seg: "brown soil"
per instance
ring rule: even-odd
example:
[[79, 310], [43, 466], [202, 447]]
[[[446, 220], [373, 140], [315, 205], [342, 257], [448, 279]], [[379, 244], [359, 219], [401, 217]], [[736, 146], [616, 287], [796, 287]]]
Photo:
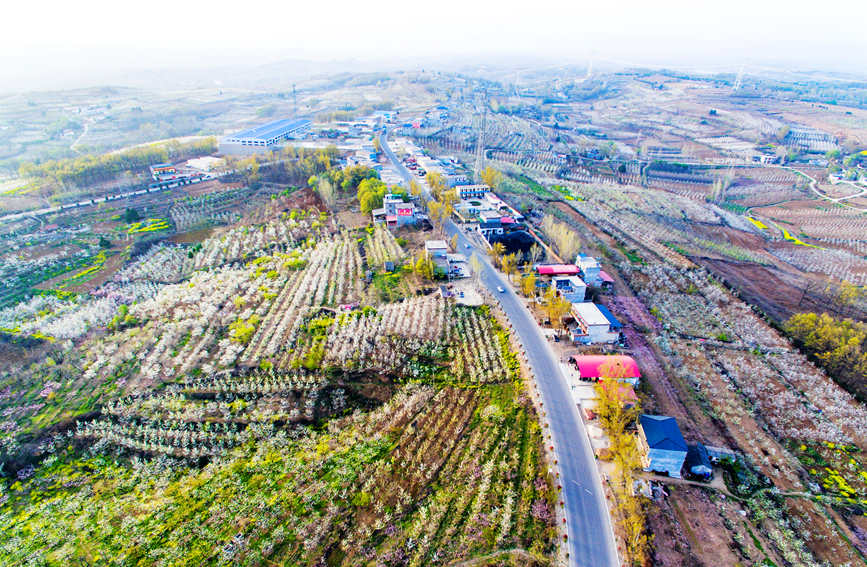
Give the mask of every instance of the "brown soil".
[[336, 214], [339, 223], [348, 228], [353, 229], [366, 227], [371, 221], [370, 217], [359, 212], [355, 212], [346, 210], [348, 211], [342, 211]]
[[46, 200], [40, 198], [32, 195], [4, 195], [0, 203], [0, 213], [4, 214], [40, 208], [51, 205], [46, 205]]
[[819, 190], [828, 196], [834, 198], [838, 198], [845, 197], [857, 194], [861, 192], [860, 190], [847, 183], [832, 184], [828, 183], [828, 184], [823, 183], [819, 185]]
[[[742, 508], [739, 504], [720, 495], [713, 496], [706, 490], [696, 487], [678, 486], [665, 488], [670, 492], [668, 497], [653, 503], [649, 510], [649, 527], [654, 535], [653, 565], [665, 567], [698, 566], [716, 567], [723, 565], [747, 565], [764, 559], [765, 555], [753, 542], [739, 513]], [[741, 533], [742, 548], [734, 541], [733, 533]], [[773, 549], [766, 540], [763, 544], [765, 549]], [[725, 526], [724, 519], [732, 525], [731, 531]], [[771, 560], [780, 561], [774, 555]]]
[[82, 249], [78, 244], [65, 244], [60, 246], [43, 245], [27, 247], [22, 248], [18, 250], [11, 250], [4, 254], [0, 255], [0, 258], [19, 258], [30, 260], [51, 255], [56, 255], [64, 257], [69, 257]]
[[691, 487], [677, 487], [677, 489], [670, 488], [671, 493], [669, 501], [677, 516], [681, 527], [685, 532], [690, 545], [690, 550], [694, 554], [697, 564], [711, 566], [736, 564], [741, 557], [730, 549], [730, 535], [721, 520], [714, 504], [702, 489]]
[[168, 241], [180, 244], [197, 243], [209, 238], [214, 231], [214, 226], [193, 231], [184, 232], [176, 234], [167, 239]]
[[700, 257], [689, 257], [694, 262], [702, 266], [724, 281], [730, 287], [737, 290], [742, 298], [749, 303], [758, 307], [766, 314], [778, 323], [787, 319], [795, 313], [812, 311], [818, 313], [826, 312], [835, 313], [836, 309], [829, 299], [820, 294], [822, 287], [809, 276], [796, 276], [782, 271], [777, 268], [750, 263]]
[[188, 195], [193, 196], [198, 196], [214, 192], [240, 188], [244, 186], [242, 183], [224, 183], [218, 179], [197, 184], [184, 186], [181, 190]]
[[816, 210], [820, 208], [827, 209], [829, 204], [827, 201], [824, 202], [817, 199], [806, 199], [802, 200], [792, 200], [782, 204], [764, 207], [758, 207], [753, 209], [754, 212], [766, 217], [774, 218], [774, 210]]
[[116, 221], [106, 221], [102, 222], [97, 222], [92, 225], [92, 232], [99, 233], [108, 233], [112, 231], [119, 226], [125, 226], [125, 223], [120, 222]]
[[722, 227], [718, 225], [709, 225], [696, 223], [691, 225], [691, 230], [697, 235], [710, 240], [724, 242], [751, 250], [761, 250], [766, 244], [765, 240], [757, 234], [728, 227]]
[[648, 509], [648, 529], [654, 535], [652, 558], [652, 565], [659, 567], [675, 567], [700, 565], [690, 550], [691, 546], [677, 516], [668, 498], [661, 501], [653, 502]]
[[849, 528], [850, 533], [854, 536], [852, 540], [862, 553], [867, 557], [867, 516], [857, 512], [852, 514], [848, 514], [845, 518]]

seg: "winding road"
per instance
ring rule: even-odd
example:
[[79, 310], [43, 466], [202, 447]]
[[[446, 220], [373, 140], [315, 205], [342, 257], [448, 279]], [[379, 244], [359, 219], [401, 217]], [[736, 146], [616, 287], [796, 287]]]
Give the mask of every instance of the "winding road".
[[[569, 564], [582, 567], [612, 567], [620, 565], [609, 514], [590, 440], [556, 356], [530, 312], [503, 277], [489, 262], [487, 252], [478, 248], [452, 221], [446, 221], [445, 230], [451, 235], [457, 235], [460, 252], [476, 252], [482, 264], [481, 282], [500, 304], [524, 348], [526, 358], [534, 376], [546, 415], [542, 419], [551, 435], [551, 440], [546, 442], [553, 445], [562, 487], [562, 498], [565, 503]], [[381, 148], [407, 183], [413, 177], [390, 149], [386, 131], [380, 136]], [[498, 285], [504, 289], [503, 293], [496, 292]]]

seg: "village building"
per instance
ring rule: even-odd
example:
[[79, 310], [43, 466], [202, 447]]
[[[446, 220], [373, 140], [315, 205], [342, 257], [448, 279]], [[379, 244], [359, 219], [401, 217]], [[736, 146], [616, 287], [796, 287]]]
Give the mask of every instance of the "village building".
[[578, 266], [571, 264], [537, 264], [534, 268], [539, 276], [577, 276], [580, 272]]
[[687, 454], [688, 448], [674, 417], [643, 414], [639, 416], [638, 433], [638, 442], [642, 460], [642, 465], [645, 471], [665, 474], [674, 478], [681, 478], [681, 473]]
[[425, 251], [426, 257], [432, 260], [439, 267], [446, 268], [448, 263], [447, 254], [448, 256], [448, 245], [445, 240], [427, 240], [425, 243]]
[[589, 285], [595, 286], [599, 285], [601, 268], [598, 260], [582, 253], [580, 253], [576, 259], [576, 264], [579, 268], [582, 279]]
[[371, 211], [373, 222], [377, 224], [384, 222], [388, 228], [399, 228], [408, 225], [416, 224], [420, 218], [415, 204], [411, 202], [405, 202], [402, 196], [388, 193], [383, 198], [383, 207]]
[[612, 324], [609, 319], [596, 304], [588, 302], [582, 303], [573, 303], [571, 311], [574, 322], [569, 329], [573, 342], [584, 344], [596, 344], [615, 343], [620, 337], [620, 329], [612, 329]]
[[573, 364], [578, 372], [581, 381], [595, 381], [605, 377], [615, 378], [634, 387], [638, 385], [641, 375], [638, 365], [632, 357], [624, 355], [576, 355], [569, 358], [569, 362]]
[[587, 286], [578, 276], [558, 276], [552, 278], [553, 285], [560, 295], [572, 303], [584, 302]]
[[491, 188], [487, 185], [483, 184], [475, 184], [471, 185], [457, 185], [455, 188], [461, 200], [465, 200], [473, 198], [477, 199], [481, 199], [485, 197], [486, 193], [490, 192]]

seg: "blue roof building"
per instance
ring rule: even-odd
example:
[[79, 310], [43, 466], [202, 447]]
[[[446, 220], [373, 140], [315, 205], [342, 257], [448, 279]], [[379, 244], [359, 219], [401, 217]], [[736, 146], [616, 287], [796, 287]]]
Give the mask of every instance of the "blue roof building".
[[607, 307], [601, 304], [597, 304], [598, 309], [609, 322], [610, 324], [610, 328], [619, 330], [622, 329], [622, 325], [613, 315]]
[[309, 130], [312, 121], [304, 119], [281, 119], [250, 128], [224, 138], [224, 143], [237, 144], [243, 146], [264, 147], [276, 145], [280, 142], [300, 137]]
[[639, 418], [639, 442], [642, 455], [642, 462], [645, 471], [661, 473], [676, 478], [681, 478], [681, 473], [688, 451], [688, 447], [681, 433], [675, 417], [642, 414]]
[[713, 476], [713, 469], [707, 449], [703, 444], [699, 443], [698, 444], [689, 446], [684, 466], [687, 473], [690, 476], [705, 480], [710, 480]]

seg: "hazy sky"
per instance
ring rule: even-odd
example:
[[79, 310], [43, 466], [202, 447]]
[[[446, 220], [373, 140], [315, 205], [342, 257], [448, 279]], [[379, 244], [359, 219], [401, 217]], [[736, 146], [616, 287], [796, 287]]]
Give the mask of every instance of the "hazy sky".
[[564, 61], [581, 61], [589, 57], [639, 63], [702, 63], [785, 62], [805, 68], [831, 67], [867, 73], [867, 0], [849, 0], [821, 3], [798, 0], [603, 0], [475, 2], [471, 0], [359, 1], [283, 0], [279, 2], [251, 1], [150, 0], [146, 2], [121, 2], [114, 0], [15, 1], [4, 6], [0, 50], [0, 79], [8, 89], [10, 78], [82, 73], [94, 70], [143, 66], [219, 65], [247, 60], [269, 61], [282, 58], [390, 60], [440, 56], [485, 57], [494, 54], [531, 54]]

